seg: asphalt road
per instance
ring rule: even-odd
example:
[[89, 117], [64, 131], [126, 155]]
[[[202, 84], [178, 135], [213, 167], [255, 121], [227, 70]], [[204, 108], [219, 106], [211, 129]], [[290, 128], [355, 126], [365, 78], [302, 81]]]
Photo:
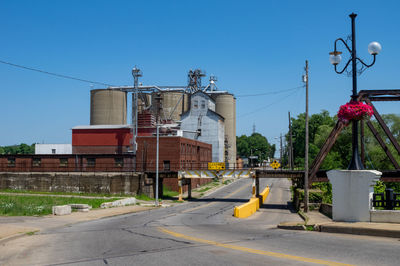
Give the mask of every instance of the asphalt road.
[[9, 241], [9, 248], [14, 248], [14, 255], [4, 260], [11, 265], [319, 265], [399, 265], [400, 257], [400, 241], [395, 239], [301, 231], [280, 230], [275, 227], [280, 221], [300, 221], [298, 215], [289, 211], [287, 203], [290, 198], [289, 181], [285, 179], [269, 180], [261, 180], [262, 187], [270, 185], [271, 191], [266, 202], [259, 212], [247, 219], [237, 219], [232, 216], [234, 206], [247, 201], [250, 196], [251, 180], [242, 179], [200, 200], [188, 202], [176, 206], [76, 224], [66, 227], [44, 231], [36, 235]]

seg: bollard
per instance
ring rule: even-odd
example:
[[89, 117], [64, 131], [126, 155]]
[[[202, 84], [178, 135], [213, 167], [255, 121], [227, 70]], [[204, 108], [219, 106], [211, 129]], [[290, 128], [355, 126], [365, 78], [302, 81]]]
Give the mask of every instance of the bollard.
[[182, 184], [182, 180], [179, 176], [178, 180], [179, 192], [179, 196], [178, 201], [182, 201], [181, 202], [183, 201], [183, 197], [182, 193], [183, 195]]

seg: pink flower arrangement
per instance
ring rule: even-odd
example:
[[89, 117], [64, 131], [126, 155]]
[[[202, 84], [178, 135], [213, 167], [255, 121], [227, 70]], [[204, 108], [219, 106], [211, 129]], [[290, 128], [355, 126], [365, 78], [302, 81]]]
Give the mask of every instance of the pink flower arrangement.
[[347, 123], [352, 120], [356, 120], [369, 119], [373, 114], [373, 108], [369, 105], [362, 102], [354, 101], [349, 101], [351, 102], [345, 104], [341, 106], [337, 115], [339, 120], [344, 122]]

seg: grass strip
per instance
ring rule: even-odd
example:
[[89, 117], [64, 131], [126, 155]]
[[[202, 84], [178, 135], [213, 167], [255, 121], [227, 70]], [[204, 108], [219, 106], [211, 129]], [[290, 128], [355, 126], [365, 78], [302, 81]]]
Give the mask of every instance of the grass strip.
[[6, 195], [0, 195], [0, 215], [5, 216], [38, 216], [47, 215], [52, 213], [52, 206], [60, 205], [75, 204], [87, 204], [95, 208], [99, 208], [102, 203], [107, 202], [118, 200], [118, 198], [97, 199], [81, 198], [71, 197], [37, 196], [13, 195], [12, 196]]
[[133, 195], [120, 193], [118, 194], [96, 193], [73, 192], [62, 192], [50, 191], [52, 192], [46, 191], [39, 191], [25, 190], [5, 189], [0, 189], [0, 192], [9, 193], [30, 194], [36, 194], [57, 195], [62, 195], [79, 196], [83, 196], [104, 197], [114, 197], [112, 198], [119, 197], [130, 197]]

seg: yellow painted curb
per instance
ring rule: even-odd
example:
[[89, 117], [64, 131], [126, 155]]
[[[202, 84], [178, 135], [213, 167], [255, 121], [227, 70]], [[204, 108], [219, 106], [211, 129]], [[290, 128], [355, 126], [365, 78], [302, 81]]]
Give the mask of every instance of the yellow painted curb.
[[269, 187], [266, 187], [262, 193], [260, 194], [262, 197], [262, 202], [263, 204], [266, 199], [269, 193], [270, 189]]
[[[259, 198], [252, 198], [246, 203], [241, 205], [234, 208], [234, 216], [238, 218], [246, 218], [250, 216], [256, 212], [259, 208], [261, 204]], [[260, 195], [262, 199], [263, 203], [266, 199], [269, 193], [269, 187], [266, 187], [262, 193]]]

